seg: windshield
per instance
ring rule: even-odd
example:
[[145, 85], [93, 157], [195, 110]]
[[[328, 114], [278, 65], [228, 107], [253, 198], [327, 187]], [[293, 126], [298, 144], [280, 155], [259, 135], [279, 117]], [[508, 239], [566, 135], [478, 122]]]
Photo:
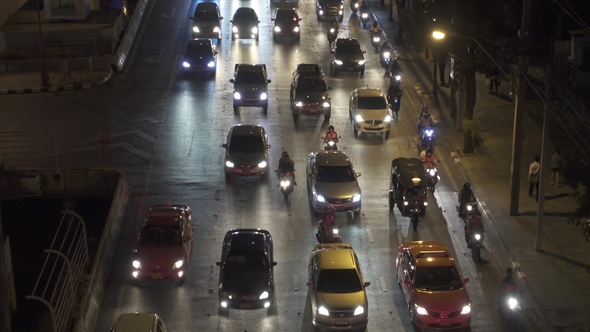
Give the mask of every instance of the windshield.
[[342, 43], [337, 45], [336, 52], [339, 54], [361, 54], [362, 52], [360, 49], [359, 45], [354, 43]]
[[242, 71], [238, 70], [237, 74], [235, 79], [236, 83], [243, 84], [258, 84], [262, 85], [266, 84], [264, 77], [261, 72], [255, 72], [246, 70]]
[[169, 247], [181, 245], [182, 243], [180, 228], [179, 226], [157, 226], [151, 225], [153, 226], [145, 226], [141, 235], [139, 242], [140, 245], [152, 247]]
[[358, 275], [354, 269], [326, 269], [320, 271], [316, 288], [318, 292], [325, 293], [339, 294], [352, 293], [362, 291], [363, 288]]
[[229, 151], [235, 153], [264, 153], [264, 147], [262, 137], [258, 136], [232, 136], [231, 140], [229, 144]]
[[269, 266], [266, 256], [262, 253], [258, 252], [229, 252], [224, 265], [224, 270], [229, 271], [256, 272], [264, 271], [268, 270]]
[[326, 85], [324, 81], [323, 80], [311, 79], [300, 79], [297, 88], [298, 91], [326, 91]]
[[193, 43], [188, 43], [186, 54], [189, 56], [194, 56], [203, 57], [210, 56], [212, 55], [212, 51], [211, 46], [210, 46], [203, 44]]
[[241, 23], [254, 23], [258, 21], [258, 20], [254, 13], [249, 11], [242, 11], [240, 12], [236, 12], [236, 13], [233, 18], [233, 21], [236, 23], [240, 22]]
[[293, 12], [279, 11], [276, 16], [275, 19], [275, 21], [280, 22], [298, 22], [297, 18], [294, 14]]
[[358, 99], [358, 103], [357, 108], [360, 109], [387, 109], [387, 105], [384, 97], [378, 96], [380, 97], [359, 97]]
[[218, 16], [216, 12], [209, 12], [201, 11], [203, 12], [198, 12], [195, 14], [194, 21], [207, 22], [217, 22], [219, 21]]
[[318, 166], [317, 179], [318, 182], [329, 182], [334, 183], [347, 182], [351, 182], [355, 181], [355, 177], [352, 170], [349, 166]]
[[416, 278], [415, 285], [417, 289], [432, 290], [450, 290], [462, 288], [462, 283], [457, 272], [453, 266], [449, 266], [447, 267], [418, 267], [416, 271]]

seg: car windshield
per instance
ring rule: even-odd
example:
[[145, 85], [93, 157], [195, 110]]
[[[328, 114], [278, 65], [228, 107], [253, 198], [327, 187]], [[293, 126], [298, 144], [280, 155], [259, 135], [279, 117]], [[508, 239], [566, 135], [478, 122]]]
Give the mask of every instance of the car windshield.
[[325, 269], [320, 271], [316, 287], [317, 291], [323, 293], [342, 294], [358, 292], [362, 291], [363, 287], [355, 269]]
[[296, 89], [299, 91], [326, 91], [326, 84], [323, 80], [313, 79], [300, 79]]
[[442, 267], [418, 267], [416, 271], [416, 278], [415, 285], [417, 289], [432, 290], [450, 290], [462, 288], [462, 283], [456, 270], [453, 266], [444, 266]]
[[232, 252], [230, 251], [226, 259], [224, 266], [224, 270], [229, 271], [256, 272], [264, 271], [268, 270], [269, 266], [266, 256], [262, 253], [258, 252]]
[[326, 6], [337, 6], [341, 4], [343, 2], [340, 0], [321, 0], [320, 3], [321, 5]]
[[347, 182], [351, 182], [355, 181], [355, 177], [350, 166], [319, 166], [317, 174], [317, 182], [329, 182], [334, 183]]
[[219, 21], [217, 13], [213, 12], [210, 12], [200, 11], [195, 14], [194, 21], [207, 22], [217, 22]]
[[140, 245], [152, 247], [169, 247], [178, 246], [182, 244], [181, 234], [179, 226], [161, 225], [149, 225], [144, 227], [139, 242]]
[[241, 23], [250, 22], [254, 22], [258, 21], [254, 13], [249, 11], [239, 11], [234, 15], [233, 20], [235, 22], [243, 22]]
[[358, 54], [362, 53], [358, 44], [352, 43], [341, 43], [337, 45], [336, 52], [339, 54]]
[[264, 147], [262, 137], [258, 136], [232, 136], [229, 145], [229, 151], [235, 153], [264, 153]]
[[377, 97], [359, 97], [358, 100], [358, 106], [357, 104], [358, 109], [382, 109], [380, 110], [387, 108], [387, 105], [385, 100], [386, 99], [381, 96]]
[[298, 22], [297, 17], [295, 16], [293, 12], [281, 11], [279, 11], [276, 16], [275, 19], [275, 21], [280, 22]]
[[265, 78], [264, 77], [261, 72], [257, 71], [242, 70], [238, 70], [237, 74], [235, 79], [236, 83], [243, 84], [262, 84], [260, 85], [266, 84]]
[[205, 44], [195, 43], [189, 43], [187, 47], [186, 54], [186, 55], [191, 56], [196, 56], [200, 57], [211, 56], [212, 54], [212, 50], [211, 46]]

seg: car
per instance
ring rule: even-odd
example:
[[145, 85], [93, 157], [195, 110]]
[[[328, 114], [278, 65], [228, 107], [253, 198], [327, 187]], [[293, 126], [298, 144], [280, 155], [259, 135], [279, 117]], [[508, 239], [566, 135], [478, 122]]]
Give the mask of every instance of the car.
[[110, 332], [153, 332], [151, 331], [163, 332], [167, 331], [164, 323], [160, 316], [154, 313], [134, 312], [136, 313], [125, 313], [118, 316], [111, 327]]
[[307, 165], [307, 186], [308, 196], [312, 212], [317, 213], [322, 213], [329, 209], [336, 211], [353, 211], [356, 216], [360, 213], [362, 200], [361, 190], [357, 179], [361, 174], [355, 172], [349, 157], [343, 151], [316, 151], [309, 154]]
[[308, 281], [310, 304], [312, 315], [312, 323], [314, 327], [324, 330], [359, 330], [364, 331], [368, 323], [368, 303], [366, 289], [371, 283], [363, 278], [360, 263], [356, 254], [350, 244], [319, 244], [314, 246], [309, 259], [308, 270]]
[[392, 113], [385, 94], [379, 88], [364, 87], [353, 90], [350, 95], [349, 106], [349, 117], [352, 124], [355, 137], [359, 137], [361, 132], [382, 133], [384, 142], [389, 138], [391, 127]]
[[300, 23], [301, 19], [298, 14], [297, 10], [293, 8], [277, 8], [272, 19], [273, 23], [273, 38], [276, 42], [278, 37], [292, 37], [298, 40], [300, 39]]
[[332, 87], [327, 85], [324, 75], [319, 65], [315, 64], [302, 64], [297, 65], [296, 69], [292, 75], [292, 80], [290, 88], [290, 96], [293, 118], [296, 122], [301, 114], [323, 114], [325, 120], [329, 120], [331, 116], [331, 99], [327, 93]]
[[330, 65], [331, 73], [336, 76], [338, 72], [342, 71], [353, 72], [360, 72], [361, 78], [364, 74], [365, 68], [365, 60], [363, 54], [367, 51], [361, 50], [359, 42], [353, 38], [339, 38], [333, 43], [333, 47], [331, 51], [332, 55], [331, 63]]
[[259, 24], [260, 22], [256, 13], [254, 9], [249, 7], [240, 7], [235, 11], [233, 18], [230, 22], [232, 23], [231, 32], [232, 30], [232, 35], [231, 39], [234, 40], [238, 38], [244, 38], [255, 39], [257, 42], [259, 39]]
[[272, 82], [267, 77], [266, 64], [235, 64], [234, 78], [229, 81], [234, 84], [233, 95], [233, 106], [234, 112], [238, 112], [238, 107], [243, 106], [247, 106], [262, 107], [264, 112], [266, 113], [268, 108], [268, 84]]
[[344, 9], [343, 0], [316, 0], [316, 13], [318, 21], [327, 20], [332, 20], [332, 18], [337, 18], [337, 20], [341, 22], [343, 19], [343, 13]]
[[212, 76], [216, 74], [216, 69], [217, 65], [216, 56], [219, 53], [215, 50], [215, 46], [210, 39], [193, 39], [188, 42], [185, 50], [183, 53], [183, 60], [182, 65], [185, 73], [190, 74], [207, 74]]
[[414, 241], [403, 243], [398, 249], [398, 254], [396, 260], [397, 279], [409, 309], [412, 323], [419, 328], [426, 329], [460, 329], [469, 328], [471, 321], [471, 303], [464, 285], [470, 280], [462, 278], [449, 251], [442, 243], [431, 241]]
[[150, 208], [141, 227], [138, 238], [134, 238], [136, 245], [132, 255], [132, 275], [134, 279], [143, 280], [178, 280], [183, 281], [186, 276], [186, 267], [189, 261], [193, 242], [194, 225], [192, 219], [192, 211], [187, 205], [155, 205]]
[[220, 11], [217, 3], [211, 2], [201, 2], [197, 4], [194, 14], [190, 19], [193, 20], [193, 25], [192, 32], [193, 38], [210, 38], [217, 39], [217, 43], [221, 41], [221, 20], [224, 18], [220, 15]]
[[223, 241], [221, 259], [216, 265], [220, 267], [218, 294], [219, 298], [220, 312], [229, 309], [255, 309], [266, 308], [271, 310], [275, 300], [275, 288], [273, 270], [277, 264], [274, 260], [273, 251], [273, 242], [271, 234], [267, 230], [259, 229], [231, 229], [226, 234]]
[[224, 171], [226, 180], [230, 180], [232, 175], [249, 176], [259, 176], [268, 175], [269, 162], [268, 155], [268, 150], [270, 147], [265, 129], [259, 125], [251, 125], [239, 124], [234, 126], [229, 130], [226, 143], [222, 145], [226, 151], [224, 161]]

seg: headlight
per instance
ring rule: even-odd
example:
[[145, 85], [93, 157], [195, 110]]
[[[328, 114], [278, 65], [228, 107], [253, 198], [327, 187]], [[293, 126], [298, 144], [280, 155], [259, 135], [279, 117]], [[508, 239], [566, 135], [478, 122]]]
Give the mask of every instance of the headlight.
[[341, 65], [344, 63], [340, 60], [336, 59], [334, 61], [336, 65]]
[[323, 15], [323, 10], [320, 9], [319, 11], [319, 15]]
[[183, 63], [183, 67], [188, 68], [190, 68], [190, 63], [189, 63], [185, 61]]
[[368, 14], [366, 13], [362, 13], [361, 16], [361, 18], [366, 19], [368, 18]]
[[275, 26], [274, 29], [275, 32], [280, 32], [281, 30], [281, 28], [277, 26]]
[[355, 195], [354, 195], [352, 199], [353, 202], [357, 202], [361, 200], [361, 195], [360, 193]]
[[299, 32], [300, 30], [300, 28], [298, 27], [296, 27], [292, 30], [295, 32]]
[[199, 28], [195, 26], [194, 28], [193, 26], [193, 32], [198, 33], [200, 32]]
[[481, 235], [479, 234], [475, 234], [474, 237], [478, 242], [481, 238]]
[[295, 106], [298, 107], [303, 107], [303, 102], [299, 101], [295, 103]]
[[391, 122], [391, 118], [390, 115], [387, 115], [384, 120], [385, 123], [387, 123]]
[[404, 201], [403, 205], [406, 206], [408, 206], [409, 202], [408, 201]]
[[357, 65], [361, 65], [365, 64], [365, 60], [361, 60], [357, 62], [359, 64]]
[[428, 313], [426, 309], [417, 305], [415, 305], [416, 313], [420, 315], [428, 315]]
[[429, 173], [431, 176], [435, 176], [436, 175], [436, 171], [433, 169], [431, 169], [430, 168]]
[[391, 56], [390, 52], [384, 52], [383, 55], [384, 58], [389, 58]]
[[238, 29], [237, 26], [233, 26], [232, 28], [232, 32], [237, 33], [240, 31]]
[[380, 37], [378, 36], [374, 36], [372, 40], [373, 40], [374, 43], [376, 43], [380, 42]]
[[342, 9], [341, 11], [340, 9], [338, 12], [338, 15], [342, 15], [343, 13]]
[[211, 68], [215, 66], [215, 62], [214, 61], [210, 61], [207, 65], [210, 69]]
[[241, 99], [241, 96], [239, 92], [234, 92], [234, 99], [238, 99], [237, 100]]
[[280, 181], [280, 186], [283, 187], [288, 187], [290, 185], [290, 181], [286, 180], [284, 181]]
[[461, 314], [467, 314], [471, 312], [471, 308], [470, 305], [465, 305], [467, 306], [464, 306], [461, 312]]
[[253, 27], [252, 30], [251, 30], [253, 34], [257, 34], [258, 32], [258, 28], [257, 27]]
[[267, 291], [264, 291], [259, 297], [260, 300], [268, 298], [269, 294]]
[[226, 161], [225, 165], [230, 168], [233, 168], [234, 167], [234, 163], [228, 160], [229, 161]]
[[136, 260], [135, 259], [132, 263], [132, 266], [137, 269], [141, 269], [142, 267], [140, 261]]
[[426, 206], [428, 205], [428, 202], [424, 201], [426, 202], [423, 202], [423, 205]]
[[344, 9], [342, 8], [344, 7], [341, 3], [340, 8], [340, 9]]
[[333, 141], [328, 141], [328, 145], [331, 146], [335, 145], [336, 143]]
[[433, 131], [432, 129], [427, 129], [429, 130], [425, 130], [426, 135], [430, 137], [431, 135], [432, 137]]
[[329, 32], [332, 33], [336, 32], [335, 31], [335, 29], [334, 28], [330, 28]]
[[182, 267], [184, 262], [182, 261], [184, 260], [179, 260], [175, 262], [173, 266], [173, 269], [178, 269]]
[[401, 81], [401, 75], [396, 75], [395, 78], [397, 81]]
[[219, 33], [220, 29], [219, 31], [219, 27], [214, 27], [213, 32], [215, 33]]
[[318, 314], [326, 316], [329, 316], [329, 312], [324, 306], [320, 306], [318, 309]]
[[262, 100], [266, 100], [267, 98], [267, 94], [266, 92], [262, 92], [260, 96], [261, 101]]
[[357, 4], [356, 2], [354, 5], [354, 8], [358, 8], [359, 6], [358, 2]]
[[322, 107], [326, 108], [330, 107], [330, 103], [328, 102], [324, 102], [322, 105]]
[[472, 210], [472, 206], [470, 205], [467, 206], [467, 211], [471, 211]]
[[355, 121], [358, 122], [359, 122], [359, 123], [364, 121], [361, 115], [359, 114], [358, 113], [355, 117]]
[[265, 168], [267, 166], [267, 162], [265, 161], [263, 161], [257, 164], [259, 165], [256, 165], [260, 168]]
[[336, 236], [340, 233], [339, 232], [338, 228], [334, 228], [332, 231], [334, 236]]
[[326, 202], [325, 198], [321, 195], [317, 195], [316, 200], [317, 198], [318, 203], [319, 202], [325, 203]]
[[354, 316], [359, 315], [364, 313], [364, 308], [362, 306], [358, 306], [355, 310], [354, 312]]
[[508, 301], [508, 305], [510, 309], [510, 310], [514, 310], [516, 307], [518, 303], [518, 301], [514, 298], [509, 298]]

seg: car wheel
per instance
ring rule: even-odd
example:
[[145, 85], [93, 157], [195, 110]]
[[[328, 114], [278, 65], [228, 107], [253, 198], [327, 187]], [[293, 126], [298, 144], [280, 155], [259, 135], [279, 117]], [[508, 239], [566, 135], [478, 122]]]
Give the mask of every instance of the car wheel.
[[232, 34], [231, 39], [233, 41], [235, 41], [235, 36], [236, 35]]
[[327, 121], [328, 120], [331, 118], [331, 112], [327, 113], [329, 114], [324, 115], [324, 119]]
[[218, 44], [221, 43], [221, 37], [218, 37], [217, 40]]
[[267, 114], [268, 106], [264, 106], [263, 109], [263, 114], [267, 115], [265, 114]]
[[219, 306], [218, 311], [218, 316], [228, 317], [229, 315], [229, 309], [221, 307], [222, 306]]
[[387, 131], [383, 133], [383, 138], [384, 142], [388, 140], [390, 135], [390, 131]]
[[395, 205], [395, 201], [393, 199], [393, 195], [391, 192], [389, 195], [389, 211], [391, 212], [393, 209]]
[[357, 129], [355, 128], [353, 128], [354, 137], [357, 138], [359, 138], [360, 135]]
[[255, 41], [259, 41], [259, 35], [257, 34], [255, 38]]
[[225, 173], [225, 179], [226, 183], [230, 183], [232, 179], [232, 177], [230, 173]]

